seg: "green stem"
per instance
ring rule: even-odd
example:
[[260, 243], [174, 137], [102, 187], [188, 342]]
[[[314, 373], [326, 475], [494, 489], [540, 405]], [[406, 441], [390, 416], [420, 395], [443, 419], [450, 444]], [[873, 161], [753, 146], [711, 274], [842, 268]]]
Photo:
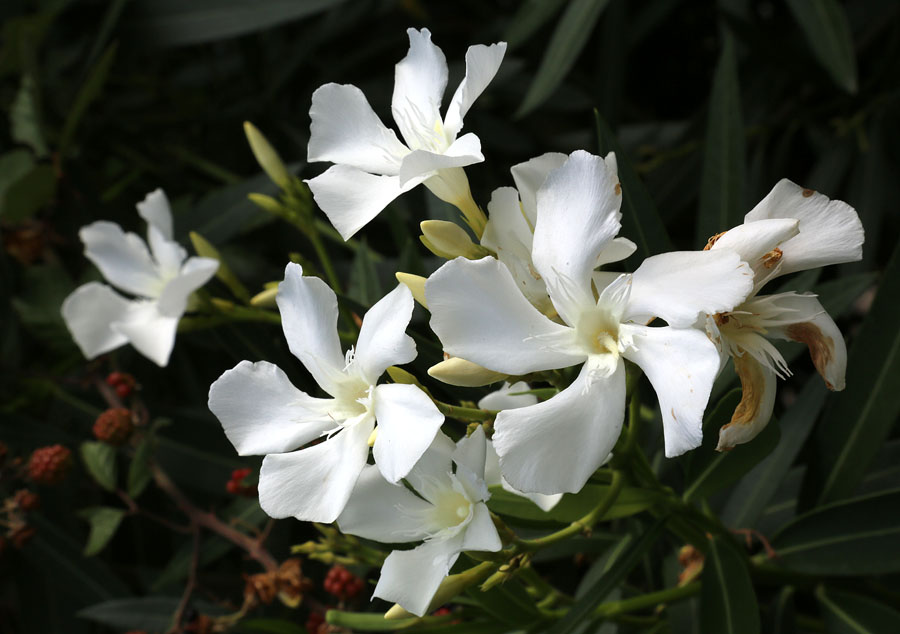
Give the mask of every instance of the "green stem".
[[688, 598], [697, 594], [701, 587], [700, 582], [696, 581], [683, 586], [670, 588], [625, 599], [603, 603], [594, 610], [594, 616], [607, 618], [631, 612], [652, 608], [658, 605], [671, 603]]
[[481, 422], [493, 420], [499, 412], [491, 410], [485, 410], [451, 405], [440, 401], [433, 400], [439, 411], [446, 416], [464, 422]]
[[609, 489], [607, 493], [595, 508], [586, 515], [563, 529], [542, 537], [528, 540], [521, 540], [517, 543], [521, 548], [531, 551], [543, 548], [590, 529], [593, 525], [603, 517], [616, 501], [624, 485], [625, 479], [621, 471], [614, 471]]

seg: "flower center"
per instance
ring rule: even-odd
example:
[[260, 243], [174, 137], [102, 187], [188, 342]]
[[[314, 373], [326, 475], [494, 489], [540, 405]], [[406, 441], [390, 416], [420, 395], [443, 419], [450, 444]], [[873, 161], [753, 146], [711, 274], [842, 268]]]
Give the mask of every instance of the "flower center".
[[597, 309], [583, 314], [578, 322], [576, 330], [579, 341], [589, 354], [609, 354], [619, 357], [619, 322], [615, 319], [608, 312], [601, 309]]
[[471, 502], [460, 492], [454, 489], [446, 489], [438, 499], [433, 510], [435, 521], [440, 525], [447, 528], [457, 526], [469, 517], [471, 510]]

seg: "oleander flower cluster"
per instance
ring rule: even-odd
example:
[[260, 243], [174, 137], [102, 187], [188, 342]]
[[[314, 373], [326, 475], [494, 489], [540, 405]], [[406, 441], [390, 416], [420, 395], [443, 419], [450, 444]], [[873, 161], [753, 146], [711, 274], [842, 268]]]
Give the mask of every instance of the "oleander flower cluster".
[[[864, 232], [854, 208], [782, 179], [736, 228], [725, 227], [702, 249], [655, 254], [628, 271], [624, 263], [638, 248], [622, 231], [623, 195], [615, 155], [597, 156], [582, 150], [544, 154], [511, 168], [511, 180], [492, 192], [485, 213], [474, 199], [465, 170], [485, 160], [476, 131], [462, 134], [463, 119], [499, 71], [506, 43], [471, 46], [465, 55], [465, 76], [442, 111], [448, 72], [446, 61], [427, 29], [409, 30], [410, 52], [396, 67], [391, 113], [397, 131], [386, 125], [355, 85], [326, 84], [313, 93], [308, 161], [333, 163], [322, 174], [306, 181], [318, 206], [345, 240], [360, 231], [396, 198], [420, 184], [461, 211], [461, 223], [423, 222], [423, 244], [446, 261], [426, 279], [397, 271], [400, 284], [362, 315], [354, 346], [341, 344], [338, 296], [325, 282], [288, 263], [276, 297], [288, 347], [322, 391], [316, 396], [294, 387], [285, 370], [264, 360], [242, 361], [212, 383], [208, 403], [239, 455], [264, 455], [259, 480], [260, 505], [271, 517], [335, 523], [342, 532], [399, 547], [386, 558], [374, 595], [424, 615], [461, 552], [499, 552], [504, 546], [486, 503], [498, 488], [526, 497], [546, 512], [566, 494], [579, 492], [603, 464], [615, 458], [633, 375], [643, 373], [656, 396], [667, 458], [697, 449], [703, 439], [703, 417], [716, 379], [731, 359], [744, 392], [730, 422], [718, 432], [719, 451], [752, 441], [773, 415], [777, 380], [791, 374], [772, 338], [804, 343], [829, 390], [843, 390], [847, 351], [840, 331], [813, 294], [765, 290], [774, 279], [802, 270], [861, 259]], [[105, 285], [89, 283], [67, 299], [62, 311], [75, 339], [89, 358], [127, 342], [164, 366], [189, 294], [213, 275], [216, 262], [190, 258], [171, 240], [171, 219], [160, 191], [138, 207], [148, 222], [152, 257], [141, 240], [105, 222], [82, 229], [87, 255], [113, 285], [137, 297], [126, 301]], [[487, 423], [464, 426], [423, 387], [424, 377], [392, 383], [390, 369], [413, 362], [419, 352], [407, 330], [418, 301], [446, 357], [428, 371], [432, 378], [469, 389]], [[102, 320], [88, 306], [103, 305]]]

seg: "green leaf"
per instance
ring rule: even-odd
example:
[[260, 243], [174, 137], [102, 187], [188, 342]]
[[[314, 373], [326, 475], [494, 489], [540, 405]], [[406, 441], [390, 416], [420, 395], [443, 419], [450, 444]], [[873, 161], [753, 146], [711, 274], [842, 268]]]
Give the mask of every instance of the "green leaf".
[[105, 443], [97, 441], [86, 441], [80, 445], [81, 457], [88, 472], [97, 483], [108, 491], [116, 491], [118, 474], [115, 448]]
[[837, 85], [847, 92], [853, 94], [857, 92], [858, 86], [856, 62], [850, 25], [843, 7], [835, 0], [787, 0], [788, 6], [801, 28], [816, 59]]
[[819, 586], [815, 593], [821, 607], [826, 632], [830, 634], [881, 634], [889, 632], [900, 632], [900, 612], [868, 597], [827, 589], [823, 586]]
[[708, 238], [741, 223], [743, 215], [743, 197], [745, 162], [745, 144], [735, 45], [732, 37], [727, 36], [714, 75], [704, 144], [696, 235], [697, 246], [705, 245]]
[[595, 110], [595, 123], [598, 139], [599, 153], [603, 155], [610, 152], [615, 152], [619, 179], [622, 187], [623, 203], [622, 234], [634, 240], [638, 248], [635, 255], [629, 260], [641, 260], [652, 255], [669, 251], [673, 249], [668, 234], [651, 196], [627, 157], [625, 152], [610, 128], [599, 112]]
[[[76, 616], [114, 628], [155, 632], [168, 631], [171, 625], [172, 617], [178, 606], [181, 599], [173, 597], [142, 597], [111, 600], [91, 606], [78, 612]], [[191, 602], [195, 608], [202, 613], [213, 615], [222, 614], [222, 608], [201, 601]]]
[[88, 540], [84, 550], [84, 554], [87, 558], [100, 552], [113, 537], [125, 515], [125, 511], [117, 508], [103, 507], [91, 507], [80, 511], [78, 515], [90, 523], [90, 530]]
[[91, 71], [76, 96], [68, 112], [58, 146], [59, 154], [65, 157], [81, 119], [92, 102], [98, 98], [106, 81], [117, 51], [117, 44], [114, 43], [108, 47]]
[[193, 0], [187, 3], [177, 0], [138, 0], [133, 2], [135, 13], [141, 17], [134, 25], [139, 34], [157, 46], [169, 47], [221, 40], [255, 32], [320, 12], [341, 4], [345, 0], [259, 0], [249, 3], [244, 0]]
[[900, 375], [900, 331], [897, 327], [897, 315], [900, 310], [900, 247], [896, 247], [882, 279], [873, 304], [848, 355], [846, 389], [831, 396], [828, 409], [817, 429], [817, 458], [807, 475], [810, 480], [805, 485], [817, 491], [819, 504], [850, 496], [860, 482], [867, 468], [889, 435], [900, 411], [900, 391], [896, 387], [896, 377]]
[[535, 76], [521, 105], [513, 117], [519, 118], [529, 113], [546, 100], [560, 84], [582, 51], [602, 12], [610, 0], [572, 0], [567, 6], [554, 31]]
[[523, 44], [542, 26], [559, 11], [565, 0], [524, 0], [519, 7], [506, 30], [503, 38], [507, 43], [507, 51], [510, 52]]
[[766, 631], [772, 634], [793, 634], [796, 630], [796, 613], [794, 597], [796, 591], [792, 586], [788, 586], [781, 589], [778, 595], [772, 603], [769, 613], [766, 619]]
[[605, 576], [601, 578], [586, 592], [582, 598], [574, 603], [564, 617], [550, 628], [546, 630], [548, 634], [566, 634], [576, 631], [585, 621], [594, 609], [598, 605], [623, 581], [628, 573], [636, 566], [647, 551], [655, 544], [665, 525], [666, 518], [661, 518], [637, 535], [630, 533], [625, 536], [620, 544], [620, 554], [612, 562]]
[[[593, 485], [589, 484], [576, 494], [565, 494], [558, 504], [549, 511], [544, 511], [526, 497], [509, 492], [498, 486], [491, 487], [491, 497], [488, 502], [489, 509], [500, 515], [534, 521], [552, 521], [560, 523], [569, 523], [581, 518], [597, 505], [598, 501], [604, 498], [609, 489], [607, 485]], [[605, 521], [634, 515], [648, 508], [660, 500], [660, 495], [654, 491], [626, 486], [621, 491], [616, 501], [600, 521]]]
[[151, 463], [153, 456], [155, 445], [155, 440], [151, 434], [146, 434], [137, 447], [130, 463], [127, 478], [127, 489], [128, 495], [132, 498], [137, 498], [141, 494], [152, 479]]
[[793, 571], [819, 575], [869, 575], [900, 572], [900, 488], [825, 505], [798, 517], [780, 530], [771, 542], [779, 556], [778, 562]]
[[41, 158], [46, 157], [49, 153], [40, 123], [38, 100], [38, 86], [34, 77], [30, 72], [22, 75], [20, 87], [10, 110], [10, 127], [13, 140], [31, 147], [37, 157]]
[[780, 440], [772, 452], [746, 474], [732, 491], [721, 518], [727, 525], [737, 528], [753, 526], [782, 484], [787, 473], [803, 446], [823, 406], [827, 392], [819, 375], [810, 377], [797, 399], [786, 411], [780, 422], [781, 435]]
[[353, 261], [349, 286], [347, 290], [347, 296], [365, 306], [370, 307], [382, 297], [382, 293], [374, 260], [364, 240], [360, 244]]
[[731, 543], [720, 537], [716, 537], [710, 540], [704, 564], [700, 599], [702, 631], [719, 634], [755, 634], [760, 632], [760, 619], [756, 598], [745, 559]]

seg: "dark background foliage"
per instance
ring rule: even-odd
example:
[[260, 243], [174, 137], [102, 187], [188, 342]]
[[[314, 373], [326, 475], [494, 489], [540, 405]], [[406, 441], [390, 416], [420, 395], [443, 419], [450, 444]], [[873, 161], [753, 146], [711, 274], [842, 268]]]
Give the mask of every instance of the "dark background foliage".
[[[115, 368], [134, 374], [153, 418], [172, 421], [159, 429], [155, 458], [199, 505], [259, 527], [267, 519], [252, 501], [230, 498], [223, 489], [232, 469], [259, 462], [237, 458], [205, 404], [209, 383], [241, 359], [270, 360], [310, 390], [310, 379], [288, 352], [277, 326], [250, 323], [180, 334], [169, 368], [160, 369], [127, 347], [87, 365], [63, 326], [58, 307], [69, 291], [98, 274], [83, 257], [77, 229], [96, 219], [110, 219], [142, 234], [134, 203], [162, 186], [176, 207], [176, 233], [186, 245], [189, 230], [207, 237], [253, 293], [280, 277], [290, 256], [316, 270], [310, 244], [300, 232], [250, 203], [248, 192], [276, 193], [249, 151], [241, 124], [251, 120], [304, 179], [324, 168], [305, 164], [310, 96], [324, 82], [358, 85], [387, 123], [394, 67], [407, 50], [406, 27], [428, 27], [450, 63], [450, 92], [462, 76], [465, 47], [505, 39], [510, 45], [500, 73], [466, 118], [466, 129], [479, 135], [487, 161], [468, 170], [476, 199], [484, 206], [493, 188], [512, 184], [508, 167], [546, 151], [617, 151], [625, 196], [625, 235], [639, 243], [641, 256], [664, 249], [698, 249], [710, 235], [734, 225], [783, 176], [855, 206], [867, 231], [863, 262], [795, 276], [787, 288], [816, 291], [847, 336], [851, 349], [846, 392], [826, 397], [807, 358], [785, 346], [796, 376], [779, 387], [780, 442], [775, 451], [724, 462], [707, 447], [680, 461], [661, 461], [659, 425], [650, 424], [645, 443], [659, 477], [736, 528], [757, 528], [786, 550], [782, 562], [801, 577], [753, 579], [764, 623], [780, 619], [802, 628], [848, 631], [839, 614], [877, 615], [900, 602], [897, 500], [897, 440], [900, 273], [896, 249], [900, 127], [900, 4], [884, 1], [610, 1], [220, 0], [5, 0], [0, 6], [0, 111], [0, 217], [4, 248], [0, 256], [0, 434], [12, 457], [55, 442], [77, 449], [103, 405], [90, 380]], [[76, 611], [115, 599], [140, 598], [126, 610], [166, 624], [186, 580], [191, 540], [138, 517], [128, 517], [100, 555], [82, 557], [89, 524], [77, 513], [87, 507], [122, 505], [94, 482], [77, 457], [75, 471], [61, 487], [41, 489], [43, 508], [32, 520], [38, 534], [25, 548], [2, 553], [0, 631], [95, 632], [127, 629], [125, 621], [75, 618]], [[367, 249], [328, 242], [349, 300], [365, 308], [393, 285], [395, 270], [424, 274], [439, 265], [416, 240], [420, 219], [453, 217], [454, 211], [420, 188], [398, 200], [358, 237]], [[200, 603], [238, 602], [247, 561], [220, 539], [204, 536]], [[705, 632], [689, 611], [735, 599], [703, 595], [672, 610], [666, 632]], [[268, 543], [280, 559], [312, 532], [296, 522], [277, 522]], [[844, 550], [804, 550], [804, 544], [855, 533], [880, 532], [881, 541], [852, 540]], [[572, 590], [586, 572], [567, 557], [543, 569]], [[642, 582], [672, 578], [659, 549], [644, 553]], [[151, 487], [141, 497], [141, 505], [171, 515], [171, 504]], [[420, 344], [419, 375], [441, 356], [436, 346]], [[714, 406], [734, 379], [726, 373], [711, 402], [710, 425], [716, 424]], [[271, 617], [302, 623], [296, 611], [271, 608]], [[875, 494], [875, 501], [828, 507], [864, 493]], [[18, 485], [6, 470], [1, 494], [10, 496]], [[326, 567], [311, 562], [309, 575], [320, 580]], [[412, 330], [426, 335], [425, 314], [418, 316]], [[473, 399], [471, 392], [444, 392], [449, 397]], [[226, 297], [225, 287], [215, 281], [210, 292]], [[601, 547], [581, 544], [592, 560]], [[812, 514], [779, 533], [794, 516]], [[745, 565], [720, 555], [725, 568]], [[860, 525], [839, 525], [850, 514]], [[129, 462], [119, 455], [122, 479]]]

